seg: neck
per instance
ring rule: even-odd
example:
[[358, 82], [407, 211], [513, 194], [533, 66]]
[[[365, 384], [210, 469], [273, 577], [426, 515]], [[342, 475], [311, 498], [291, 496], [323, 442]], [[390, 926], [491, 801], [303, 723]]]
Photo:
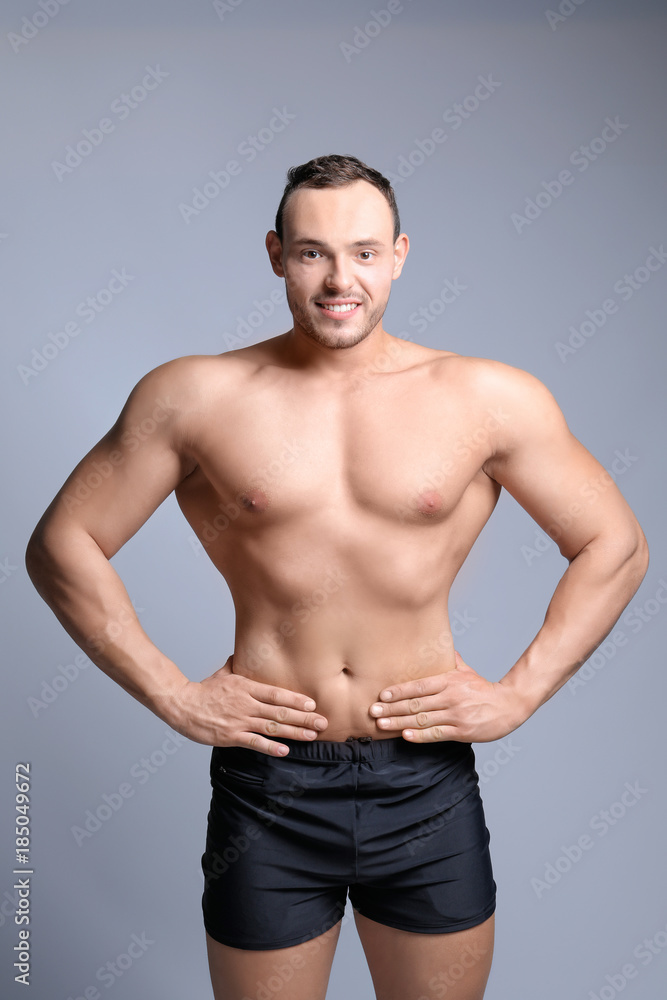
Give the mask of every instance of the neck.
[[380, 322], [373, 331], [361, 341], [349, 347], [333, 348], [316, 341], [301, 328], [297, 322], [294, 327], [278, 340], [278, 349], [282, 360], [291, 367], [302, 369], [332, 380], [353, 380], [365, 374], [391, 370], [395, 368], [399, 347], [398, 341], [384, 330]]

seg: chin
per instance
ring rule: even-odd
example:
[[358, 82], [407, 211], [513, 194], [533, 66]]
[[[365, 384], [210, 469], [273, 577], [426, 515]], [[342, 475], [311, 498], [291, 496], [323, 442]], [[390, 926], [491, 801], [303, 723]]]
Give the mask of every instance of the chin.
[[338, 330], [329, 327], [323, 328], [320, 324], [314, 323], [308, 328], [303, 327], [307, 335], [323, 345], [338, 348], [344, 348], [354, 346], [367, 338], [373, 330], [361, 325]]

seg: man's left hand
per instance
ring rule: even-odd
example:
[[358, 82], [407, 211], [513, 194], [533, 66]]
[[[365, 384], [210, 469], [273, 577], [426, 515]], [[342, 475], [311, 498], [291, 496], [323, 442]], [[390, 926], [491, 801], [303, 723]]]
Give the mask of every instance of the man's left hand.
[[391, 686], [380, 693], [380, 701], [372, 704], [369, 710], [381, 732], [400, 730], [403, 737], [411, 742], [455, 741], [468, 742], [488, 742], [503, 738], [521, 725], [527, 717], [514, 692], [500, 682], [489, 682], [463, 661], [456, 651], [456, 667], [452, 670]]

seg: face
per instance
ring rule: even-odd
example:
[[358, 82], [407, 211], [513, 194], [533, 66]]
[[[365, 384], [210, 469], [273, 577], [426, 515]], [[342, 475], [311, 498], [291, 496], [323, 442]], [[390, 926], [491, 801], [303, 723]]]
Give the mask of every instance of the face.
[[285, 279], [288, 304], [294, 319], [294, 330], [323, 346], [334, 349], [349, 348], [363, 340], [379, 327], [389, 298], [391, 282], [399, 276], [408, 250], [408, 238], [403, 234], [393, 243], [393, 214], [382, 192], [366, 181], [358, 180], [343, 187], [297, 188], [288, 201], [284, 212], [282, 245], [275, 232], [268, 233], [266, 242], [274, 272]]

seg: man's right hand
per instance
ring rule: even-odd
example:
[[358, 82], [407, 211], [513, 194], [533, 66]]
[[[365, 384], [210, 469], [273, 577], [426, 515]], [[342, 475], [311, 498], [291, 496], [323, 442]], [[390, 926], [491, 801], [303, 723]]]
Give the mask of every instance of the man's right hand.
[[230, 655], [224, 666], [201, 682], [189, 681], [165, 698], [156, 709], [174, 730], [195, 742], [213, 746], [236, 746], [247, 747], [269, 755], [282, 756], [289, 751], [287, 747], [264, 736], [311, 740], [328, 725], [328, 720], [314, 711], [316, 705], [312, 698], [294, 691], [251, 679], [232, 670], [233, 655]]

